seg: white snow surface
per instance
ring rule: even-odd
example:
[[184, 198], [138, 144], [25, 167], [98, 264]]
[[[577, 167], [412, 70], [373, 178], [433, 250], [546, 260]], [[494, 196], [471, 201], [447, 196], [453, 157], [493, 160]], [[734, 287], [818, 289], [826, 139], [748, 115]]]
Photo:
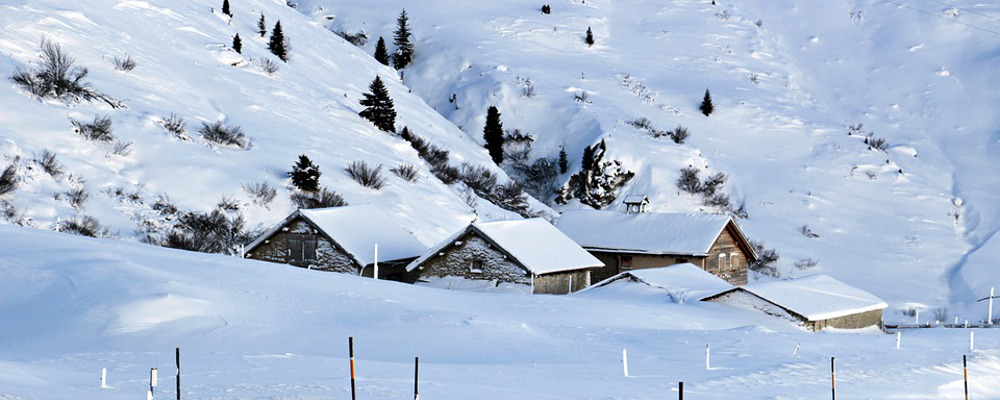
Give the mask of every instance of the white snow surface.
[[407, 270], [411, 271], [428, 259], [441, 251], [463, 236], [471, 229], [479, 232], [488, 240], [494, 243], [516, 260], [524, 268], [535, 275], [588, 268], [603, 267], [603, 263], [589, 253], [543, 218], [532, 218], [523, 220], [486, 222], [477, 222], [457, 232], [429, 250], [425, 254], [408, 265]]
[[361, 205], [318, 209], [300, 210], [300, 214], [325, 232], [347, 251], [360, 265], [365, 266], [375, 262], [375, 245], [378, 244], [378, 256], [380, 260], [387, 261], [418, 257], [427, 252], [427, 246], [423, 245], [385, 213], [371, 205]]
[[683, 303], [690, 300], [697, 301], [709, 296], [715, 295], [733, 288], [731, 284], [691, 263], [684, 263], [665, 267], [642, 269], [623, 272], [595, 284], [583, 291], [597, 293], [616, 289], [620, 287], [641, 284], [649, 286], [665, 292], [677, 303]]
[[628, 214], [618, 211], [578, 210], [566, 210], [556, 223], [557, 228], [585, 248], [642, 253], [659, 254], [706, 255], [727, 225], [732, 220], [730, 216], [711, 214], [649, 212]]
[[825, 275], [815, 275], [793, 279], [751, 284], [740, 288], [801, 315], [810, 321], [816, 321], [887, 308], [888, 304], [874, 295]]

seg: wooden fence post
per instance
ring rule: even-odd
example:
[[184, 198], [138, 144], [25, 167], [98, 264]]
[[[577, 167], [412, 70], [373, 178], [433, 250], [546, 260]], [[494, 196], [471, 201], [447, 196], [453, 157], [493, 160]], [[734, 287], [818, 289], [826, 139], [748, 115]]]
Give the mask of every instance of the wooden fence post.
[[679, 400], [683, 400], [684, 394], [683, 396], [684, 388], [684, 384], [682, 380], [680, 383], [679, 381]]
[[181, 388], [180, 357], [180, 351], [178, 346], [175, 350], [176, 370], [176, 399], [181, 400]]
[[832, 394], [832, 400], [836, 400], [836, 384], [835, 361], [835, 357], [831, 357], [831, 372]]
[[414, 400], [419, 400], [418, 388], [419, 374], [419, 357], [415, 357], [414, 381]]
[[351, 392], [352, 400], [356, 400], [356, 386], [355, 365], [353, 340], [353, 336], [349, 338], [349, 346], [350, 366]]
[[967, 356], [963, 354], [963, 366], [964, 384], [965, 396], [965, 400], [969, 400], [968, 376], [967, 361]]
[[622, 354], [622, 358], [624, 375], [625, 377], [629, 377], [628, 365], [627, 356], [627, 350], [623, 348]]

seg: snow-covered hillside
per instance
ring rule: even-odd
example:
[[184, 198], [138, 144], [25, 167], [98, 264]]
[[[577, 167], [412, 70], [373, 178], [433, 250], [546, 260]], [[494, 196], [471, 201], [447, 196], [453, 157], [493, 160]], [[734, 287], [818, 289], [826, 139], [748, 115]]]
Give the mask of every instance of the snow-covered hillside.
[[[389, 212], [429, 245], [477, 217], [461, 190], [435, 179], [407, 142], [377, 129], [357, 114], [363, 108], [358, 102], [376, 75], [386, 81], [398, 113], [397, 126], [408, 126], [417, 135], [451, 151], [451, 164], [493, 165], [482, 148], [401, 85], [394, 71], [284, 4], [276, 1], [241, 1], [232, 8], [233, 18], [222, 14], [219, 5], [198, 1], [120, 1], [68, 2], [54, 1], [0, 1], [0, 67], [6, 82], [0, 94], [4, 106], [0, 116], [0, 170], [14, 163], [18, 168], [18, 188], [9, 196], [7, 223], [19, 221], [41, 229], [54, 229], [57, 223], [89, 214], [123, 239], [140, 239], [147, 230], [162, 228], [165, 218], [152, 207], [162, 197], [181, 210], [208, 211], [226, 197], [239, 204], [250, 225], [271, 225], [295, 209], [288, 197], [287, 173], [301, 153], [311, 158], [323, 173], [319, 183], [342, 195], [349, 204], [375, 204]], [[101, 102], [70, 104], [52, 100], [40, 102], [26, 95], [8, 79], [18, 67], [30, 68], [38, 64], [39, 44], [43, 39], [56, 44], [90, 72], [86, 80], [97, 90], [123, 102], [128, 108], [116, 110]], [[74, 132], [70, 119], [89, 122], [99, 115], [110, 117], [117, 142], [131, 143], [130, 155], [114, 155], [113, 144], [87, 140]], [[203, 121], [240, 127], [253, 144], [250, 150], [209, 144], [196, 131]], [[356, 160], [382, 166], [388, 184], [378, 191], [356, 184], [343, 169]], [[268, 52], [267, 38], [257, 34], [257, 23], [262, 13], [269, 31], [279, 19], [291, 46], [289, 62], [282, 62]], [[242, 185], [265, 182], [278, 190], [277, 200], [266, 206], [254, 205]], [[475, 203], [480, 219], [520, 218], [479, 198]], [[187, 141], [166, 132], [160, 122], [173, 114], [186, 120]], [[55, 178], [44, 172], [35, 161], [48, 149], [65, 172]], [[388, 171], [402, 162], [419, 166], [418, 182], [409, 183]], [[138, 65], [130, 72], [117, 71], [113, 59], [131, 57]], [[75, 208], [67, 193], [81, 188], [88, 198]], [[280, 68], [273, 75], [263, 72], [260, 61], [273, 60]], [[242, 55], [230, 49], [233, 35], [242, 37]]]
[[[354, 336], [360, 399], [396, 399], [412, 397], [413, 357], [420, 357], [420, 398], [439, 399], [501, 398], [518, 399], [675, 399], [677, 382], [684, 381], [686, 398], [737, 399], [814, 399], [830, 396], [829, 357], [836, 357], [838, 398], [907, 399], [953, 399], [962, 397], [962, 354], [968, 354], [970, 389], [974, 399], [996, 399], [1000, 390], [1000, 338], [993, 329], [975, 329], [975, 351], [969, 351], [968, 330], [939, 328], [904, 332], [899, 351], [894, 336], [874, 331], [808, 333], [783, 320], [714, 303], [687, 302], [675, 305], [669, 293], [640, 284], [612, 294], [596, 290], [567, 296], [528, 296], [518, 293], [479, 293], [431, 288], [307, 270], [270, 263], [166, 249], [119, 241], [84, 238], [18, 227], [0, 225], [0, 399], [141, 399], [147, 391], [150, 367], [160, 370], [156, 398], [174, 398], [174, 347], [181, 347], [182, 399], [276, 399], [349, 398], [348, 336]], [[628, 349], [629, 377], [623, 376], [622, 349]], [[108, 389], [100, 389], [101, 368], [107, 368]], [[711, 356], [706, 370], [706, 344]]]
[[[571, 157], [570, 171], [578, 169], [582, 147], [606, 140], [609, 155], [637, 175], [621, 193], [649, 194], [653, 211], [689, 211], [704, 209], [699, 198], [679, 191], [675, 185], [680, 169], [689, 165], [730, 176], [725, 189], [736, 205], [744, 203], [750, 218], [741, 221], [749, 236], [779, 250], [784, 276], [823, 272], [878, 294], [893, 304], [887, 318], [903, 318], [897, 311], [921, 304], [964, 318], [1000, 279], [991, 261], [1000, 255], [1000, 243], [993, 239], [1000, 226], [996, 171], [1000, 154], [995, 106], [999, 101], [997, 68], [1000, 7], [993, 3], [962, 1], [956, 3], [873, 1], [833, 2], [657, 1], [568, 0], [551, 3], [551, 14], [542, 14], [539, 2], [526, 0], [494, 2], [372, 0], [368, 2], [296, 0], [298, 10], [336, 31], [365, 32], [373, 39], [363, 48], [371, 54], [378, 35], [390, 41], [399, 11], [405, 6], [415, 35], [415, 63], [406, 70], [406, 85], [478, 141], [488, 105], [499, 107], [506, 129], [519, 128], [536, 136], [534, 157], [554, 157], [564, 145]], [[628, 124], [642, 118], [663, 132], [682, 124], [693, 134], [682, 146]], [[707, 118], [697, 110], [706, 89], [710, 88], [716, 111]], [[869, 132], [889, 143], [886, 151], [870, 150], [864, 139]], [[587, 47], [583, 37], [590, 26], [597, 42]], [[801, 272], [793, 265], [819, 261], [816, 267]], [[574, 100], [586, 92], [587, 102]], [[861, 126], [852, 136], [848, 127]]]

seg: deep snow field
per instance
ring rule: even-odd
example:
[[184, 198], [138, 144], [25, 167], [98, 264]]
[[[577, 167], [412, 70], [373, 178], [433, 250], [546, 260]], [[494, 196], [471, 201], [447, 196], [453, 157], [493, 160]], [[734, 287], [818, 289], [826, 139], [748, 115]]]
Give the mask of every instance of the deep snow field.
[[[148, 386], [149, 368], [159, 368], [158, 398], [174, 398], [174, 347], [181, 347], [182, 399], [344, 399], [350, 396], [348, 336], [354, 336], [360, 399], [399, 399], [412, 397], [413, 357], [420, 357], [420, 395], [426, 399], [510, 398], [571, 399], [675, 399], [677, 382], [684, 381], [686, 399], [815, 399], [830, 396], [829, 357], [836, 357], [838, 399], [953, 399], [963, 397], [961, 355], [969, 355], [970, 389], [975, 399], [1000, 398], [1000, 337], [995, 329], [975, 329], [974, 351], [969, 352], [969, 330], [937, 328], [903, 332], [900, 350], [895, 349], [895, 336], [876, 331], [807, 333], [782, 320], [710, 303], [673, 304], [667, 293], [633, 288], [619, 292], [590, 291], [567, 296], [529, 296], [518, 293], [445, 290], [307, 270], [223, 256], [199, 254], [116, 241], [80, 238], [25, 228], [0, 227], [0, 344], [0, 399], [141, 399]], [[100, 368], [108, 368], [108, 389], [100, 389]], [[622, 349], [627, 349], [630, 377], [623, 376]], [[710, 369], [706, 369], [705, 346], [710, 346]]]

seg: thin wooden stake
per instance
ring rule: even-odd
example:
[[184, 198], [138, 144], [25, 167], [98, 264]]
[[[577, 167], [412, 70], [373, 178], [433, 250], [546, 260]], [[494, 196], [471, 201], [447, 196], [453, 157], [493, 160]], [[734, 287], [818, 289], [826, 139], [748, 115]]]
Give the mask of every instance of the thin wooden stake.
[[835, 357], [831, 357], [831, 372], [832, 394], [832, 400], [836, 400], [836, 384], [835, 361]]
[[419, 400], [418, 382], [419, 380], [419, 357], [415, 357], [414, 381], [414, 400]]
[[349, 338], [349, 344], [350, 366], [351, 390], [352, 400], [356, 400], [356, 383], [355, 366], [354, 351], [353, 340], [353, 336]]
[[158, 381], [157, 373], [157, 369], [158, 368], [154, 367], [150, 369], [150, 381], [149, 394], [149, 398], [153, 398], [154, 396], [154, 389], [157, 385]]
[[963, 354], [963, 368], [964, 382], [965, 396], [965, 400], [969, 400], [968, 376], [967, 360], [967, 356]]
[[683, 400], [684, 384], [682, 380], [680, 383], [679, 381], [679, 400]]
[[180, 351], [178, 346], [176, 349], [176, 354], [175, 358], [176, 362], [176, 399], [181, 400], [181, 388]]

